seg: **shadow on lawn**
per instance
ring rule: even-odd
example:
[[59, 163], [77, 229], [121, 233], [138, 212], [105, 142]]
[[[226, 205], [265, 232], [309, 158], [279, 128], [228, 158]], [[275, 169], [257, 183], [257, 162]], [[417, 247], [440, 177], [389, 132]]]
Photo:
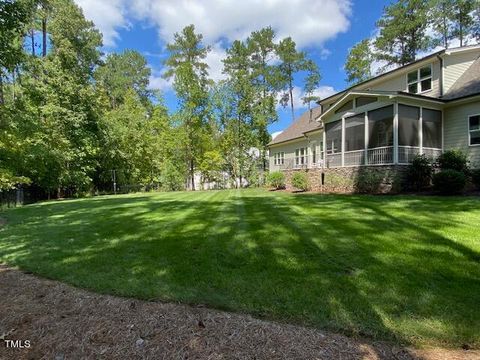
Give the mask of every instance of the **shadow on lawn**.
[[[94, 199], [94, 209], [91, 201], [61, 202], [15, 209], [9, 215], [9, 225], [3, 232], [4, 240], [0, 240], [0, 257], [27, 270], [101, 292], [152, 299], [174, 300], [192, 303], [205, 303], [218, 308], [252, 313], [256, 316], [328, 328], [352, 335], [414, 343], [418, 337], [458, 345], [465, 341], [478, 346], [480, 317], [476, 311], [480, 298], [480, 255], [471, 249], [438, 233], [437, 230], [447, 226], [453, 229], [463, 224], [453, 215], [462, 211], [479, 211], [480, 202], [469, 199], [460, 200], [343, 196], [253, 194], [231, 191], [227, 192], [180, 193], [168, 195]], [[397, 201], [403, 202], [404, 213], [394, 217]], [[428, 219], [428, 226], [419, 220]]]

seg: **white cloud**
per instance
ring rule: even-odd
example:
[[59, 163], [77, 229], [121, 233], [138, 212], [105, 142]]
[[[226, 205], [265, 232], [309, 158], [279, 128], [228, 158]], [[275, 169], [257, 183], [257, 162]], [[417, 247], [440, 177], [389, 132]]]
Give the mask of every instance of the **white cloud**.
[[[350, 0], [262, 0], [148, 0], [74, 0], [83, 10], [86, 18], [92, 20], [103, 34], [105, 46], [113, 47], [119, 38], [119, 29], [130, 27], [130, 21], [136, 20], [147, 22], [158, 29], [159, 39], [165, 42], [172, 41], [174, 33], [180, 31], [189, 24], [194, 24], [197, 32], [203, 34], [205, 44], [211, 44], [211, 51], [206, 58], [211, 79], [218, 81], [224, 78], [222, 60], [225, 56], [225, 45], [236, 39], [244, 39], [253, 31], [270, 25], [276, 32], [278, 40], [289, 35], [295, 40], [300, 48], [313, 47], [319, 50], [321, 60], [329, 56], [330, 52], [323, 44], [340, 33], [347, 31], [350, 25], [350, 18], [352, 5]], [[171, 89], [171, 81], [165, 81], [158, 72], [152, 74], [150, 88]]]
[[223, 64], [222, 60], [226, 57], [226, 52], [219, 42], [211, 46], [211, 51], [207, 55], [205, 61], [209, 67], [208, 71], [209, 73], [209, 77], [215, 81], [219, 81], [220, 80], [225, 79], [225, 75], [222, 72], [223, 68]]
[[119, 38], [118, 29], [123, 27], [124, 28], [128, 27], [129, 24], [126, 18], [126, 10], [124, 4], [124, 0], [110, 0], [106, 1], [98, 0], [75, 0], [76, 4], [81, 7], [87, 19], [93, 21], [96, 26], [101, 32], [103, 35], [103, 41], [105, 46], [113, 47]]
[[135, 17], [148, 20], [157, 26], [160, 38], [167, 42], [173, 40], [173, 34], [189, 24], [194, 24], [198, 32], [204, 35], [205, 42], [211, 44], [223, 39], [231, 41], [237, 39], [244, 39], [253, 31], [268, 26], [272, 26], [279, 38], [290, 36], [302, 47], [309, 45], [321, 47], [325, 41], [334, 37], [339, 33], [347, 31], [350, 24], [351, 0], [325, 0], [321, 1], [301, 0], [206, 0], [202, 1], [182, 0], [173, 1], [169, 0], [132, 0], [129, 5]]
[[163, 78], [164, 71], [157, 71], [153, 69], [152, 70], [151, 75], [149, 79], [149, 89], [154, 90], [161, 90], [162, 92], [166, 92], [172, 89], [173, 81], [173, 79], [168, 79], [168, 80]]

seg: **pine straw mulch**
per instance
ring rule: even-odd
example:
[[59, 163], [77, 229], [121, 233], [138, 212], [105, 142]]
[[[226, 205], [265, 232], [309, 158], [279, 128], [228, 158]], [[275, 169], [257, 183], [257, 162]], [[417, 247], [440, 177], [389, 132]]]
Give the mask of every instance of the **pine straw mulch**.
[[235, 314], [198, 307], [169, 303], [149, 302], [96, 294], [53, 281], [39, 278], [0, 264], [0, 338], [16, 340], [30, 340], [32, 346], [27, 349], [7, 349], [4, 342], [0, 346], [0, 359], [77, 359], [81, 358], [162, 359], [363, 359], [480, 359], [480, 352], [442, 349], [416, 350], [401, 347], [386, 343], [357, 339], [308, 328], [259, 320], [247, 315]]

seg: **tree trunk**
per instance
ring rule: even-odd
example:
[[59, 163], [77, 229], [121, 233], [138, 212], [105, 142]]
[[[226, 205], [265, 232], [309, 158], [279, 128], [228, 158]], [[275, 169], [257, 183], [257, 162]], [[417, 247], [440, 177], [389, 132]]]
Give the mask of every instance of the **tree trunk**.
[[[443, 32], [444, 46], [446, 50], [448, 47], [448, 35], [447, 20], [446, 16], [443, 16]], [[445, 7], [443, 10], [444, 14], [446, 12]]]
[[44, 58], [47, 54], [47, 20], [48, 19], [44, 18], [42, 20], [42, 55]]
[[192, 191], [195, 191], [195, 187], [194, 170], [194, 163], [193, 159], [190, 159], [190, 169], [191, 183]]
[[296, 121], [295, 120], [294, 106], [293, 91], [292, 79], [290, 78], [289, 84], [289, 88], [290, 98], [291, 106], [292, 122]]
[[30, 32], [31, 44], [31, 48], [32, 56], [36, 57], [35, 50], [35, 42], [34, 33], [34, 29], [31, 29]]
[[3, 105], [4, 104], [4, 100], [3, 85], [3, 77], [1, 73], [0, 74], [0, 105]]
[[464, 46], [463, 45], [463, 26], [461, 21], [460, 20], [459, 29], [459, 33], [460, 47]]

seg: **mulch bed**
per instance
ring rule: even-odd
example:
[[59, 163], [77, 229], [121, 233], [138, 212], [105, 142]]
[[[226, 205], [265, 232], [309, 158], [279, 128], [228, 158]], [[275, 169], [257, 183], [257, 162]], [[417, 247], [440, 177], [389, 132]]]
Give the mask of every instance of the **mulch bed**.
[[54, 281], [39, 278], [0, 264], [0, 339], [18, 340], [30, 340], [30, 348], [18, 349], [6, 348], [6, 342], [0, 340], [0, 359], [77, 359], [81, 358], [162, 359], [372, 359], [480, 359], [480, 351], [447, 350], [441, 349], [416, 350], [404, 348], [387, 343], [351, 338], [341, 335], [303, 327], [259, 320], [247, 315], [230, 313], [186, 305], [144, 301], [97, 294], [82, 290]]

